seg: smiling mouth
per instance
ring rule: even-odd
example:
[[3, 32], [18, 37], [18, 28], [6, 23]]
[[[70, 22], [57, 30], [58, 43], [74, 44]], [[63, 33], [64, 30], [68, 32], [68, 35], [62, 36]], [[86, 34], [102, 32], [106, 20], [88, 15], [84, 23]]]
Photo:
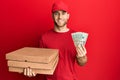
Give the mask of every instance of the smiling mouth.
[[58, 20], [58, 22], [63, 22], [63, 20]]
[[64, 21], [58, 21], [60, 23]]

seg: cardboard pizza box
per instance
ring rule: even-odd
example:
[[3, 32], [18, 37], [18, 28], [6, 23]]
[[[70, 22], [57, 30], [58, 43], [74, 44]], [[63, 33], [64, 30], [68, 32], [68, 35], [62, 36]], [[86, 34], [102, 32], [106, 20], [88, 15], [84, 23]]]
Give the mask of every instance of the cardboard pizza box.
[[[42, 74], [53, 75], [54, 72], [58, 62], [58, 59], [57, 59], [52, 69], [41, 69], [31, 68], [34, 72], [38, 74]], [[12, 72], [17, 72], [22, 73], [24, 69], [25, 68], [17, 67], [9, 67], [9, 71]]]
[[50, 63], [40, 63], [36, 62], [38, 63], [34, 62], [28, 62], [18, 61], [8, 60], [8, 62], [7, 62], [9, 67], [19, 67], [24, 68], [28, 67], [38, 69], [52, 69], [57, 60], [58, 60], [58, 55], [56, 58], [50, 61]]
[[58, 49], [54, 49], [42, 48], [37, 48], [29, 47], [26, 47], [22, 48], [12, 52], [6, 54], [6, 59], [9, 60], [21, 61], [26, 62], [31, 62], [46, 63], [50, 63], [51, 60], [58, 56]]
[[14, 72], [23, 72], [23, 69], [27, 67], [29, 67], [33, 69], [36, 73], [41, 74], [49, 74], [49, 75], [53, 74], [54, 71], [58, 62], [59, 58], [58, 53], [58, 49], [55, 49], [41, 48], [25, 47], [20, 49], [19, 49], [6, 54], [6, 59], [9, 61], [7, 61], [8, 63], [9, 71]]

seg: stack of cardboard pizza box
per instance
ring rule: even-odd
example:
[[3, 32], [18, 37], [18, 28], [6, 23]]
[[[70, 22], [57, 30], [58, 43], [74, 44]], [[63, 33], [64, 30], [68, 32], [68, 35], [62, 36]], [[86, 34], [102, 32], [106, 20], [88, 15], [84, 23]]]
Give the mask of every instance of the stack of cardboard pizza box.
[[45, 74], [52, 75], [54, 72], [57, 65], [59, 59], [58, 52], [59, 52], [58, 49], [55, 49], [41, 48], [25, 47], [20, 49], [19, 49], [12, 52], [6, 54], [6, 56], [8, 67], [10, 72], [19, 72], [19, 73], [23, 72], [23, 69], [29, 67], [36, 73], [39, 74]]

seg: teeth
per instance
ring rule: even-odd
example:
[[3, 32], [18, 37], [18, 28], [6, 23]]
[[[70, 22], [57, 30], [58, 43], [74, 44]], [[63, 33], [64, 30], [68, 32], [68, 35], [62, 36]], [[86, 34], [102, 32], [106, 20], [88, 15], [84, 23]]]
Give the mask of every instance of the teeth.
[[62, 22], [62, 20], [59, 20], [59, 22]]

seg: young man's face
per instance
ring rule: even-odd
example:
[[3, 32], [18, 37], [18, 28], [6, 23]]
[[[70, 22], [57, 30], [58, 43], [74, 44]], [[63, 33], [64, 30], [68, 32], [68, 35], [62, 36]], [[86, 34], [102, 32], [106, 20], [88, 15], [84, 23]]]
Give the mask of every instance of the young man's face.
[[65, 11], [60, 10], [58, 11], [53, 12], [53, 16], [54, 24], [58, 27], [62, 27], [66, 25], [69, 18], [69, 14]]

